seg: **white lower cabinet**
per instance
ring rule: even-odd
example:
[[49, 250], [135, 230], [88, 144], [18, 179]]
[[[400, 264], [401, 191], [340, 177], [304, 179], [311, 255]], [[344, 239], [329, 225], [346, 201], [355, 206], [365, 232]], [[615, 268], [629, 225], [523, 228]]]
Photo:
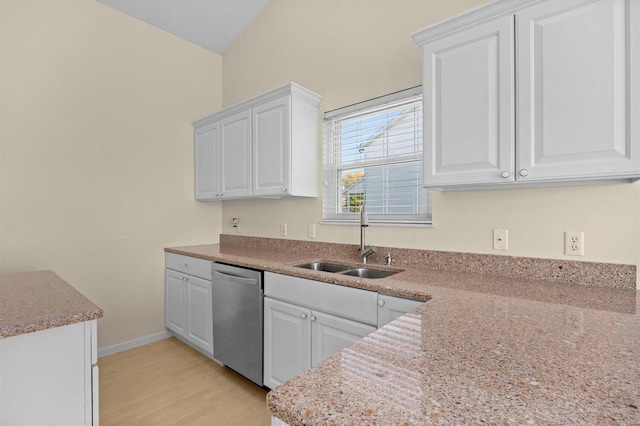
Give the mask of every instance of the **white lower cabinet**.
[[311, 367], [311, 329], [309, 319], [312, 311], [298, 306], [264, 297], [264, 385], [270, 388], [274, 388]]
[[176, 334], [182, 336], [186, 336], [186, 296], [184, 274], [179, 273], [169, 269], [165, 269], [165, 326]]
[[[306, 305], [315, 304], [325, 305], [335, 298], [330, 309], [348, 311], [349, 316], [369, 321], [373, 318], [370, 313], [372, 308], [376, 308], [375, 324], [380, 328], [419, 306], [425, 302], [400, 297], [378, 294], [373, 292], [265, 272], [264, 325], [264, 385], [272, 389], [359, 340], [376, 330], [375, 326], [359, 322], [278, 300], [271, 297], [282, 298], [288, 300], [299, 300]], [[285, 422], [272, 416], [270, 426], [287, 426]]]
[[425, 302], [405, 298], [380, 294], [378, 296], [378, 328], [380, 328], [419, 306]]
[[0, 425], [98, 425], [99, 408], [98, 403], [98, 391], [97, 340], [96, 321], [93, 320], [0, 339]]
[[320, 312], [312, 311], [310, 319], [311, 323], [311, 362], [312, 366], [338, 352], [376, 330], [376, 327], [360, 323]]
[[264, 362], [264, 385], [273, 388], [338, 352], [376, 330], [376, 327], [269, 298], [264, 298], [265, 319]]
[[212, 284], [211, 279], [211, 261], [183, 256], [170, 253], [166, 253], [165, 286], [165, 326], [174, 333], [176, 337], [209, 356], [213, 357]]
[[209, 354], [213, 355], [212, 301], [212, 282], [195, 277], [187, 277], [186, 283], [187, 305], [187, 323], [186, 338], [191, 342], [199, 346]]
[[369, 291], [288, 276], [265, 272], [264, 325], [264, 386], [274, 388], [374, 331], [377, 323], [377, 293]]

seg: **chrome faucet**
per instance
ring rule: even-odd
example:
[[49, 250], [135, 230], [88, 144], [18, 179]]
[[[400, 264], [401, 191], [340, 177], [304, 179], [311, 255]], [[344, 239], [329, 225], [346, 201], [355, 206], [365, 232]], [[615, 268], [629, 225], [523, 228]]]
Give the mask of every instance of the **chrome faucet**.
[[374, 246], [370, 246], [367, 248], [365, 248], [365, 228], [369, 226], [368, 223], [368, 217], [364, 203], [361, 208], [360, 217], [360, 259], [363, 264], [366, 264], [368, 256], [369, 256], [377, 251], [377, 248]]

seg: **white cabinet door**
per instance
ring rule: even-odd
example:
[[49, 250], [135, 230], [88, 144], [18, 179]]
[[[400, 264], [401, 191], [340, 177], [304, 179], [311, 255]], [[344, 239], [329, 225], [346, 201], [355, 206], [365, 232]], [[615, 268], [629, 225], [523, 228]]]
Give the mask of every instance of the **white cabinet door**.
[[378, 328], [380, 328], [419, 306], [425, 302], [386, 295], [378, 294]]
[[291, 96], [284, 96], [253, 108], [252, 124], [253, 128], [253, 196], [285, 196], [290, 187], [291, 155]]
[[184, 283], [186, 278], [186, 275], [165, 268], [165, 326], [177, 334], [184, 337], [186, 334], [186, 302], [185, 287]]
[[264, 297], [264, 385], [273, 389], [293, 377], [311, 367], [311, 332], [310, 319], [311, 311], [294, 305]]
[[186, 338], [193, 343], [199, 346], [211, 356], [213, 356], [212, 297], [212, 282], [192, 276], [187, 276], [185, 282], [186, 282], [187, 306], [187, 331]]
[[424, 146], [424, 185], [433, 187], [456, 185], [513, 182], [514, 156], [514, 20], [513, 16], [503, 16], [466, 29], [456, 32], [423, 45]]
[[194, 130], [195, 184], [195, 199], [199, 201], [219, 200], [220, 192], [219, 141], [219, 124], [216, 122]]
[[252, 180], [251, 176], [252, 172], [251, 115], [251, 110], [247, 110], [233, 115], [220, 121], [220, 127], [221, 185], [222, 198], [228, 197], [232, 198], [239, 197], [248, 197], [252, 195], [251, 184]]
[[[290, 83], [194, 122], [196, 159], [196, 200], [235, 199], [258, 197], [287, 197], [292, 196], [317, 197], [318, 191], [317, 169], [318, 141], [318, 106], [321, 100], [320, 96], [294, 83]], [[209, 158], [215, 154], [217, 158], [211, 164]]]
[[91, 397], [91, 422], [93, 426], [99, 426], [99, 367], [96, 363], [91, 366], [91, 390], [92, 388]]
[[83, 322], [0, 339], [0, 425], [90, 425], [95, 414], [92, 399], [96, 398], [96, 411], [98, 394], [91, 396], [91, 335], [89, 322]]
[[311, 344], [312, 352], [312, 366], [331, 356], [376, 330], [374, 327], [331, 315], [313, 311], [311, 314], [311, 332], [312, 340]]
[[[640, 2], [633, 0], [566, 0], [561, 2], [548, 1], [537, 4], [518, 12], [519, 132], [518, 168], [521, 180], [537, 180], [625, 175], [640, 170], [638, 123], [638, 93], [640, 89], [639, 48]], [[635, 60], [629, 61], [629, 51]]]
[[264, 294], [268, 297], [284, 301], [300, 306], [305, 306], [312, 310], [328, 313], [336, 316], [375, 326], [377, 322], [377, 293], [372, 291], [317, 281], [269, 272], [264, 273]]

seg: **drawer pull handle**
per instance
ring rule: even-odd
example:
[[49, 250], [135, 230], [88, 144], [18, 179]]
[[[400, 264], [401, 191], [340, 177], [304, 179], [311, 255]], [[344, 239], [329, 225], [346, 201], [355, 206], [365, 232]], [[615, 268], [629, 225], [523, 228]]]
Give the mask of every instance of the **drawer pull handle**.
[[311, 316], [310, 319], [310, 321], [314, 322], [315, 320], [316, 322], [316, 317], [315, 316]]
[[383, 306], [385, 305], [385, 301], [383, 300], [378, 300], [378, 306], [382, 307]]
[[302, 319], [306, 319], [307, 318], [307, 314], [306, 313], [302, 313], [301, 316]]

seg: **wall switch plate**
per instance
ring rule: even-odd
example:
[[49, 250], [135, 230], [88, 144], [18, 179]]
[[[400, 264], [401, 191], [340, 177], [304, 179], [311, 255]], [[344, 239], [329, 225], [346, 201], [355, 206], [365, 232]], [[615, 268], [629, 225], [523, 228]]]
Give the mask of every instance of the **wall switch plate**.
[[309, 224], [308, 227], [308, 237], [310, 238], [314, 238], [316, 237], [315, 224]]
[[240, 234], [241, 232], [240, 218], [232, 218], [232, 227], [235, 228], [236, 232], [236, 233]]
[[565, 231], [565, 249], [564, 251], [565, 255], [578, 256], [584, 256], [584, 232], [573, 232]]
[[508, 230], [502, 229], [493, 229], [493, 250], [508, 250]]
[[288, 232], [288, 227], [287, 223], [281, 223], [280, 226], [280, 235], [283, 236], [287, 236]]

